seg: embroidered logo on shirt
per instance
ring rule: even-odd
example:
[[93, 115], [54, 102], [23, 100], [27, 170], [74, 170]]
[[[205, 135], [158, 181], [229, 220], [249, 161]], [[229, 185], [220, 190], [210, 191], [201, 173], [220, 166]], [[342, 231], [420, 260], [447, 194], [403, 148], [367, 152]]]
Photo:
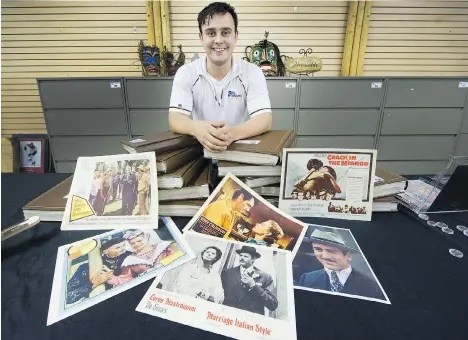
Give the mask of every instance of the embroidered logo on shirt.
[[239, 94], [236, 94], [236, 92], [231, 90], [230, 90], [228, 92], [228, 97], [239, 98], [243, 96]]

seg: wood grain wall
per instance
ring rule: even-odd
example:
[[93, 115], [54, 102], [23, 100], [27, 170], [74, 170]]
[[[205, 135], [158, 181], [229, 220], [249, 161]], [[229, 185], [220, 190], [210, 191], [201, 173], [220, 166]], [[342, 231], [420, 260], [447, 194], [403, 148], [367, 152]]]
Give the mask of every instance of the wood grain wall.
[[370, 25], [364, 67], [364, 76], [384, 75], [389, 76], [468, 76], [468, 1], [445, 1], [441, 2], [431, 1], [374, 1], [371, 10]]

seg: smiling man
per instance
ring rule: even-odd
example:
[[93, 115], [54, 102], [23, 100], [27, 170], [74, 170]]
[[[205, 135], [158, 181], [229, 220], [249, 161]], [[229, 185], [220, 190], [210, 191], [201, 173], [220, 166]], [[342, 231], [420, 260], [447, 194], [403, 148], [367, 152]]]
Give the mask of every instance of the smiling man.
[[232, 55], [238, 39], [238, 19], [234, 8], [224, 2], [215, 2], [204, 8], [198, 15], [199, 38], [206, 54], [200, 58], [179, 68], [174, 78], [169, 109], [169, 125], [173, 132], [195, 136], [202, 145], [209, 150], [216, 151], [223, 151], [234, 141], [251, 137], [270, 130], [272, 121], [271, 106], [265, 76], [259, 67]]
[[352, 253], [359, 253], [358, 250], [346, 245], [342, 237], [336, 233], [323, 231], [315, 229], [310, 238], [312, 248], [317, 260], [325, 267], [322, 269], [307, 273], [301, 275], [298, 285], [304, 287], [324, 290], [341, 293], [363, 296], [371, 298], [375, 298], [384, 300], [384, 296], [376, 282], [351, 266]]

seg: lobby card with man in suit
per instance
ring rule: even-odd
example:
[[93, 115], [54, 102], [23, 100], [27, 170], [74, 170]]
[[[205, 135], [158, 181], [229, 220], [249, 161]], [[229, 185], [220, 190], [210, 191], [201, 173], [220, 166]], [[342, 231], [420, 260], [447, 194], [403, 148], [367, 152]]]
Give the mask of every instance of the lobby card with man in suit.
[[231, 239], [250, 244], [288, 250], [295, 254], [307, 228], [306, 224], [286, 214], [262, 197], [231, 173], [228, 173], [221, 181], [197, 213], [188, 223], [183, 232], [196, 232], [222, 238]]
[[242, 242], [214, 237], [197, 233], [187, 233], [183, 235], [195, 254], [196, 258], [157, 277], [136, 308], [137, 311], [230, 337], [242, 339], [296, 339], [296, 329], [294, 295], [291, 264], [292, 258], [291, 252], [279, 249], [247, 244]]
[[123, 229], [131, 225], [137, 226], [141, 229], [153, 229], [158, 227], [158, 182], [155, 154], [150, 152], [143, 153], [82, 157], [78, 158], [61, 225], [61, 230], [98, 230]]
[[160, 228], [152, 230], [135, 228], [111, 231], [59, 247], [58, 249], [47, 323], [49, 325], [66, 318], [136, 286], [194, 258], [194, 253], [171, 218], [167, 217], [159, 217]]
[[295, 148], [283, 150], [282, 172], [280, 185], [279, 208], [294, 217], [319, 217], [354, 220], [370, 221], [372, 216], [372, 207], [377, 151], [368, 149], [323, 149]]
[[336, 228], [328, 226], [310, 224], [297, 254], [293, 262], [294, 288], [310, 291], [361, 299], [390, 304], [389, 299], [349, 229]]

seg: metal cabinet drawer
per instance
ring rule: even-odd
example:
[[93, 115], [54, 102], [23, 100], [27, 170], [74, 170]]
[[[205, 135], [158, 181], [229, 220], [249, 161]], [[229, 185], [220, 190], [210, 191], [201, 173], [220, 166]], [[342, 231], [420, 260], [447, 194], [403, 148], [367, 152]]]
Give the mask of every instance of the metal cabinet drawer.
[[168, 111], [172, 89], [173, 79], [171, 78], [167, 79], [163, 78], [161, 79], [127, 79], [126, 82], [127, 99], [129, 108], [164, 108]]
[[124, 109], [54, 109], [50, 110], [46, 110], [46, 117], [48, 133], [52, 135], [123, 135], [127, 134], [127, 129], [125, 113]]
[[459, 156], [468, 156], [468, 134], [461, 134], [459, 137], [455, 154]]
[[273, 110], [277, 108], [295, 108], [295, 103], [297, 87], [297, 81], [294, 79], [283, 80], [281, 79], [267, 79], [267, 86], [269, 94], [271, 105]]
[[272, 116], [273, 114], [272, 121], [272, 125], [271, 129], [274, 130], [293, 130], [294, 128], [294, 109], [273, 109]]
[[129, 111], [131, 131], [131, 135], [144, 135], [150, 133], [167, 131], [169, 130], [168, 113], [168, 109], [133, 109]]
[[463, 112], [461, 109], [385, 109], [384, 114], [383, 123], [381, 133], [382, 135], [387, 134], [457, 134], [462, 116]]
[[451, 136], [383, 136], [379, 139], [378, 154], [380, 160], [446, 160], [452, 152], [455, 140], [455, 137]]
[[75, 108], [124, 108], [123, 82], [121, 78], [109, 78], [104, 79], [100, 78], [92, 79], [87, 79], [72, 78], [68, 79], [46, 80], [38, 80], [38, 85], [44, 109]]
[[298, 135], [375, 135], [377, 130], [377, 126], [379, 115], [379, 111], [375, 109], [349, 110], [324, 110], [302, 110], [299, 112], [298, 127]]
[[376, 108], [380, 107], [381, 102], [384, 90], [383, 79], [375, 78], [377, 79], [339, 79], [335, 80], [323, 79], [305, 79], [301, 81], [300, 108]]
[[81, 156], [99, 156], [104, 155], [127, 154], [120, 141], [127, 140], [128, 136], [124, 136], [94, 137], [51, 137], [51, 143], [53, 147], [53, 156], [56, 161], [74, 161]]
[[403, 175], [433, 175], [441, 172], [447, 164], [446, 161], [377, 161], [377, 167], [381, 167], [390, 171], [396, 173]]
[[74, 161], [69, 161], [71, 162], [65, 161], [59, 161], [55, 163], [56, 172], [59, 173], [73, 173], [75, 172], [76, 164], [78, 162]]
[[459, 87], [459, 83], [464, 79], [438, 79], [434, 78], [424, 79], [390, 79], [388, 86], [388, 92], [386, 100], [386, 107], [463, 107], [468, 92], [468, 88]]
[[304, 137], [306, 136], [296, 137], [296, 146], [294, 147], [301, 148], [352, 148], [363, 149], [361, 148], [369, 149], [373, 148], [374, 142], [374, 137], [362, 136], [336, 136], [332, 137], [314, 136]]
[[465, 115], [462, 128], [462, 133], [468, 133], [468, 112], [466, 112]]

